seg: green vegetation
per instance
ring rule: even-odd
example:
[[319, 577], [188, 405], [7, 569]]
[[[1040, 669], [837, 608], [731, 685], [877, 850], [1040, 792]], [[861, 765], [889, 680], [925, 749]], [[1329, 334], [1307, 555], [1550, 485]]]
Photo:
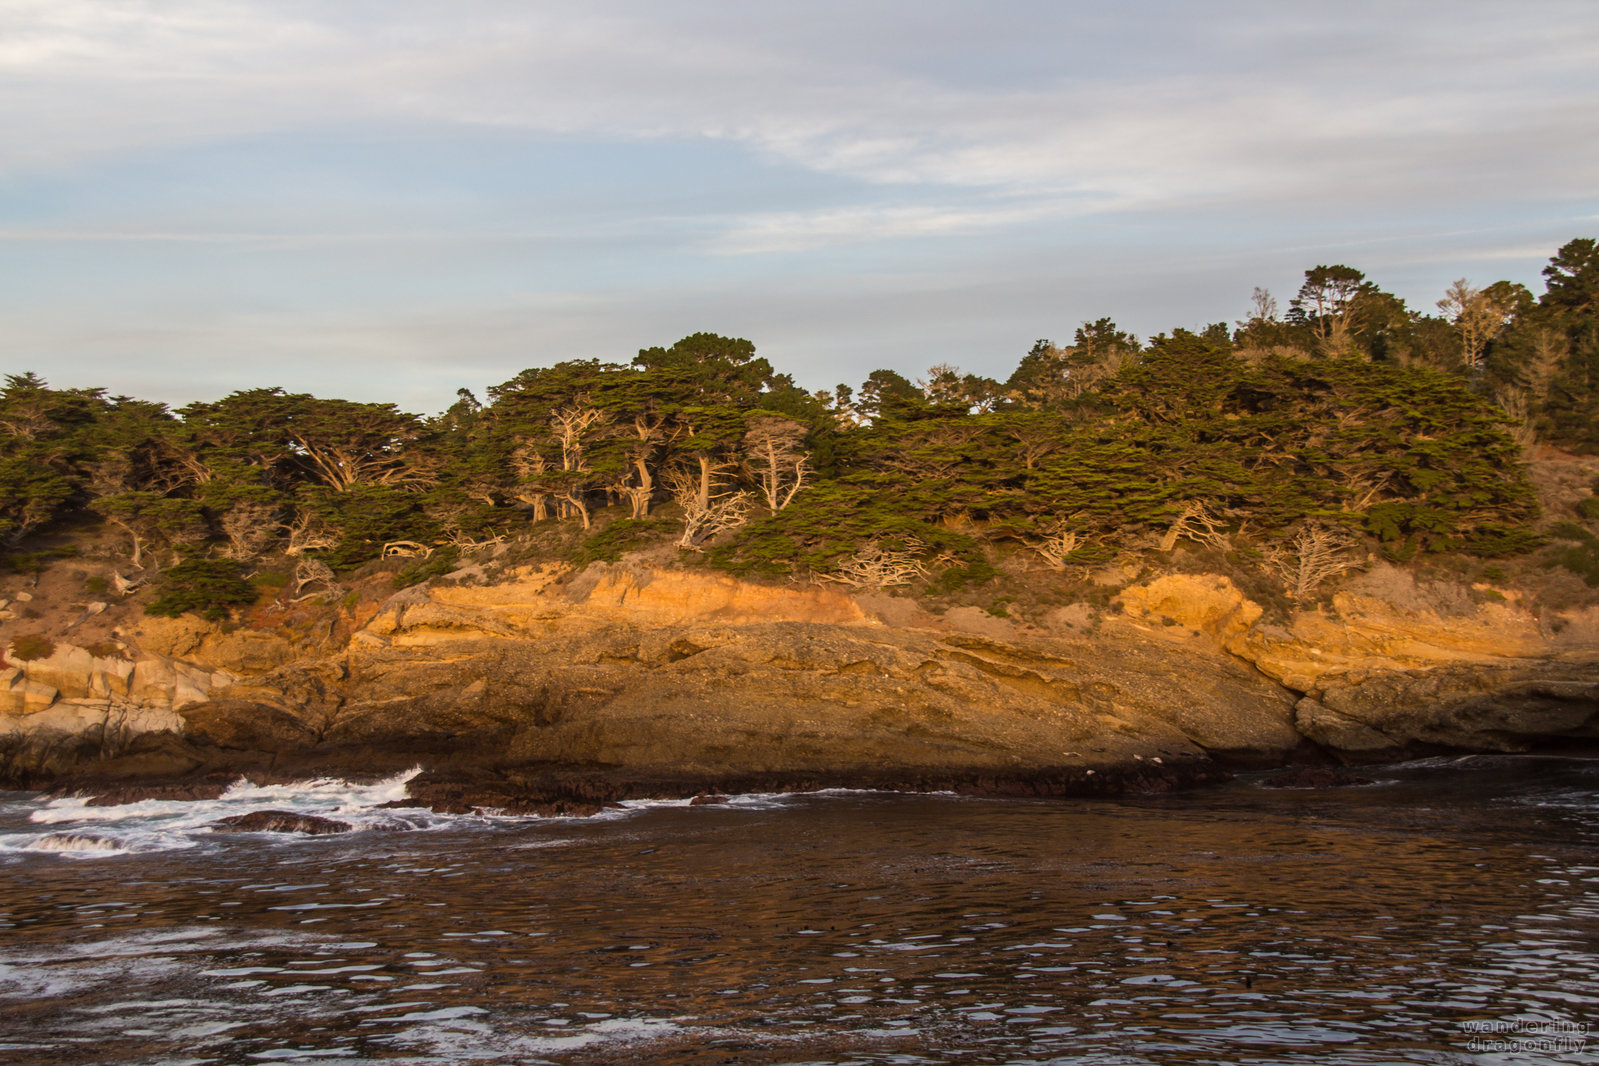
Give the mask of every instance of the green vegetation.
[[47, 659], [55, 653], [56, 645], [50, 638], [41, 634], [24, 634], [16, 637], [11, 643], [10, 649], [11, 657], [21, 661], [33, 661]]
[[231, 608], [252, 605], [257, 597], [256, 589], [244, 579], [237, 563], [224, 559], [190, 558], [172, 567], [163, 574], [157, 598], [146, 606], [147, 613], [167, 617], [175, 617], [191, 611], [213, 621], [224, 619]]
[[[1104, 318], [1082, 324], [1067, 346], [1039, 340], [1004, 382], [936, 365], [919, 381], [876, 369], [859, 386], [809, 393], [758, 356], [751, 342], [704, 333], [640, 352], [628, 364], [576, 360], [523, 371], [478, 399], [465, 389], [441, 416], [421, 419], [393, 407], [258, 388], [176, 410], [91, 389], [55, 389], [33, 374], [8, 376], [0, 393], [0, 538], [12, 568], [33, 566], [90, 522], [114, 537], [131, 571], [159, 572], [151, 612], [223, 615], [268, 589], [298, 599], [390, 554], [410, 554], [391, 576], [399, 587], [453, 571], [475, 548], [517, 540], [562, 522], [558, 556], [589, 564], [645, 549], [672, 550], [734, 574], [821, 580], [949, 595], [993, 581], [1006, 557], [1077, 576], [1132, 551], [1170, 552], [1179, 542], [1267, 576], [1291, 597], [1305, 596], [1365, 548], [1399, 561], [1453, 553], [1500, 559], [1543, 547], [1520, 457], [1533, 442], [1599, 453], [1599, 245], [1586, 238], [1563, 245], [1547, 267], [1542, 297], [1510, 283], [1452, 285], [1433, 314], [1418, 313], [1347, 265], [1313, 267], [1283, 316], [1263, 290], [1245, 322], [1161, 334], [1144, 344]], [[1592, 533], [1561, 541], [1562, 564], [1588, 576]], [[1577, 503], [1580, 518], [1599, 519], [1599, 495]]]
[[403, 567], [391, 578], [393, 587], [400, 589], [421, 583], [433, 577], [450, 572], [459, 566], [459, 551], [451, 546], [446, 546]]
[[1580, 576], [1586, 585], [1593, 587], [1599, 586], [1599, 536], [1572, 523], [1563, 523], [1551, 529], [1551, 535], [1559, 542], [1549, 564], [1558, 565]]
[[617, 520], [584, 541], [573, 561], [580, 566], [595, 562], [618, 562], [624, 553], [639, 550], [669, 537], [673, 531], [673, 524], [661, 518]]

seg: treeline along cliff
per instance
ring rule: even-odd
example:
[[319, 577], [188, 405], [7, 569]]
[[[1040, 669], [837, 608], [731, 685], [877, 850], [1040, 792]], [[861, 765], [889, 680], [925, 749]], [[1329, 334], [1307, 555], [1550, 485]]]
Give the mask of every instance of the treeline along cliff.
[[465, 389], [442, 416], [423, 419], [384, 405], [256, 388], [178, 410], [89, 388], [52, 388], [32, 373], [8, 377], [0, 401], [0, 530], [14, 568], [31, 566], [39, 536], [97, 519], [121, 534], [131, 580], [166, 572], [156, 611], [222, 611], [257, 598], [245, 579], [266, 557], [317, 561], [332, 575], [389, 553], [430, 553], [436, 570], [467, 545], [564, 522], [590, 534], [582, 550], [597, 558], [664, 541], [738, 574], [811, 576], [870, 586], [926, 582], [945, 589], [988, 579], [995, 547], [1024, 547], [1057, 567], [1099, 563], [1133, 547], [1190, 539], [1252, 550], [1300, 597], [1332, 573], [1361, 538], [1393, 560], [1432, 550], [1505, 557], [1539, 545], [1520, 457], [1535, 440], [1585, 453], [1599, 446], [1599, 252], [1593, 240], [1572, 240], [1549, 262], [1542, 296], [1510, 283], [1449, 288], [1436, 313], [1417, 313], [1349, 267], [1314, 267], [1284, 316], [1264, 291], [1246, 322], [1137, 340], [1106, 319], [1083, 324], [1069, 345], [1040, 340], [1004, 382], [937, 365], [917, 382], [881, 368], [856, 387], [806, 393], [744, 341], [702, 333], [638, 353], [629, 364], [577, 360], [522, 372], [478, 400]]
[[0, 530], [12, 569], [31, 567], [57, 543], [48, 536], [96, 521], [119, 535], [126, 566], [119, 580], [153, 583], [152, 610], [222, 612], [258, 598], [247, 576], [287, 557], [306, 591], [390, 552], [430, 557], [411, 576], [443, 571], [465, 547], [557, 522], [581, 531], [578, 555], [609, 559], [628, 549], [668, 542], [734, 574], [952, 589], [990, 579], [997, 551], [1026, 550], [1056, 569], [1099, 564], [1140, 546], [1172, 547], [1180, 539], [1248, 553], [1294, 597], [1305, 597], [1368, 546], [1394, 561], [1439, 551], [1488, 558], [1522, 554], [1548, 542], [1530, 526], [1538, 510], [1520, 460], [1538, 442], [1581, 453], [1599, 449], [1599, 248], [1585, 238], [1569, 242], [1551, 259], [1540, 296], [1512, 283], [1451, 286], [1435, 313], [1418, 313], [1347, 266], [1316, 266], [1284, 313], [1260, 290], [1248, 320], [1137, 340], [1106, 319], [1082, 324], [1069, 345], [1040, 340], [1004, 382], [936, 365], [919, 381], [878, 369], [859, 386], [807, 393], [741, 340], [700, 333], [621, 363], [573, 361], [523, 371], [479, 400], [465, 390], [442, 416], [421, 419], [387, 405], [254, 389], [178, 410], [93, 389], [54, 389], [34, 374], [9, 375], [0, 402]]

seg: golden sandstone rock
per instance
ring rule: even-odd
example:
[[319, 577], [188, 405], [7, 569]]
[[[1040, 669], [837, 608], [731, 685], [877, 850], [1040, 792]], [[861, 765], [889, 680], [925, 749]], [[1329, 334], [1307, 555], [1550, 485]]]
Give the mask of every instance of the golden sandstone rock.
[[1118, 615], [1097, 626], [1041, 631], [990, 616], [941, 618], [889, 597], [742, 582], [722, 575], [598, 565], [578, 574], [559, 567], [527, 568], [496, 584], [413, 588], [397, 594], [333, 654], [299, 659], [281, 636], [187, 621], [142, 624], [134, 635], [137, 660], [101, 659], [71, 645], [0, 675], [0, 731], [87, 728], [116, 708], [140, 729], [182, 728], [186, 763], [293, 764], [376, 770], [415, 763], [602, 768], [670, 773], [863, 774], [1015, 774], [1216, 758], [1272, 765], [1318, 745], [1348, 760], [1387, 757], [1421, 746], [1514, 750], [1542, 738], [1599, 736], [1599, 623], [1585, 617], [1541, 619], [1511, 600], [1416, 588], [1406, 575], [1380, 570], [1350, 584], [1325, 611], [1300, 610], [1273, 622], [1225, 576], [1168, 574], [1123, 590]]

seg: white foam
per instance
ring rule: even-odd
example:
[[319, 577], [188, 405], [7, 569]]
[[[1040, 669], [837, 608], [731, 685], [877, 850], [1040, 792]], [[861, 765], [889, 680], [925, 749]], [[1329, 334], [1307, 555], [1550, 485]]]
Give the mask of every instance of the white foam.
[[122, 851], [122, 845], [114, 840], [85, 834], [65, 833], [49, 833], [40, 837], [34, 838], [24, 845], [24, 850], [69, 853], [100, 853]]
[[[588, 816], [533, 816], [483, 810], [471, 814], [441, 815], [422, 807], [389, 806], [405, 802], [408, 783], [422, 771], [419, 767], [368, 784], [327, 777], [285, 784], [256, 785], [242, 778], [213, 800], [147, 800], [99, 807], [83, 796], [29, 802], [28, 823], [41, 827], [42, 832], [0, 834], [0, 855], [49, 852], [81, 858], [101, 858], [135, 853], [224, 846], [232, 838], [214, 833], [214, 824], [224, 818], [270, 808], [347, 822], [353, 830], [434, 830], [466, 825], [486, 825], [543, 821], [611, 821], [631, 818], [658, 808], [694, 807], [692, 798], [627, 800]], [[753, 811], [779, 809], [816, 797], [882, 795], [881, 790], [834, 788], [810, 792], [755, 792], [725, 796], [721, 802], [701, 805], [708, 811], [724, 810]], [[258, 835], [284, 843], [338, 840], [342, 834], [316, 836], [288, 833]], [[557, 847], [571, 842], [563, 840], [517, 845], [521, 847]]]
[[[28, 821], [44, 832], [0, 834], [0, 852], [53, 852], [89, 857], [190, 848], [222, 841], [211, 829], [219, 819], [264, 809], [275, 809], [336, 819], [350, 824], [352, 829], [433, 829], [474, 817], [437, 815], [424, 808], [388, 807], [405, 799], [407, 783], [421, 772], [419, 767], [374, 782], [359, 783], [330, 777], [261, 787], [241, 778], [214, 800], [145, 800], [124, 804], [92, 805], [86, 797], [67, 797], [40, 802], [29, 812]], [[307, 839], [297, 834], [280, 834], [284, 841]]]

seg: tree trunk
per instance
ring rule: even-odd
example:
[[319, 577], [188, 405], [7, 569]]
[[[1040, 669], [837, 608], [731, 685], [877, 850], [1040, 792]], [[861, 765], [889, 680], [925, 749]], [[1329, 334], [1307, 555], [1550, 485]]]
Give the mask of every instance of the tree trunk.
[[590, 519], [589, 512], [580, 494], [575, 493], [564, 495], [560, 497], [563, 507], [567, 514], [576, 514], [580, 521], [583, 530], [587, 532], [590, 528]]

